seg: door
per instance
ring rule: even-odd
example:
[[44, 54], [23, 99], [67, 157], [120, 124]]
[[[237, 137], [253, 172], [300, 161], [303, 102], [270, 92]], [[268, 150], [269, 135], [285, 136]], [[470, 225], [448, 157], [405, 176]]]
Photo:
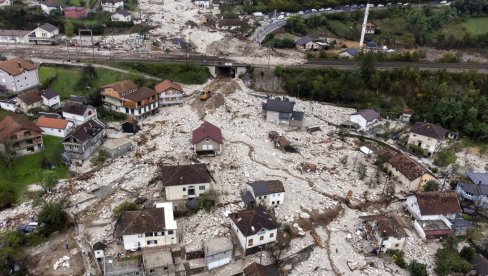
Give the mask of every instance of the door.
[[191, 185], [188, 189], [188, 198], [192, 198], [196, 197], [195, 192], [195, 188], [192, 186]]

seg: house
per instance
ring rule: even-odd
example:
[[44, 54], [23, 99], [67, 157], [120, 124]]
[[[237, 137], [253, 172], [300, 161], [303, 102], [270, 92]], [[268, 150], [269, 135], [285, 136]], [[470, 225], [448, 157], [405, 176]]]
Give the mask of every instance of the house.
[[123, 136], [117, 137], [111, 137], [109, 136], [105, 141], [101, 147], [101, 150], [105, 151], [110, 158], [116, 158], [132, 150], [133, 149], [133, 145], [130, 139], [127, 138]]
[[162, 166], [161, 169], [163, 186], [167, 200], [176, 200], [189, 199], [197, 197], [201, 194], [209, 190], [211, 186], [211, 176], [205, 164], [194, 164], [192, 165]]
[[138, 124], [137, 120], [131, 117], [128, 117], [126, 121], [122, 124], [122, 131], [125, 133], [131, 133], [135, 134], [136, 133], [140, 130], [140, 126]]
[[367, 131], [371, 130], [373, 126], [377, 123], [379, 118], [380, 118], [380, 114], [373, 109], [365, 109], [363, 110], [359, 110], [355, 113], [353, 113], [350, 117], [350, 121], [359, 125], [360, 130], [365, 131]]
[[452, 231], [454, 235], [459, 236], [466, 236], [466, 235], [470, 229], [471, 230], [473, 226], [471, 222], [464, 220], [463, 216], [460, 214], [456, 214], [454, 218], [448, 220], [452, 223], [451, 227], [451, 231]]
[[60, 98], [59, 94], [50, 88], [43, 90], [40, 93], [42, 100], [42, 104], [52, 109], [56, 109], [60, 107]]
[[100, 260], [105, 257], [105, 253], [106, 245], [102, 242], [95, 242], [97, 243], [93, 244], [92, 248], [94, 252], [94, 255], [97, 260]]
[[182, 104], [183, 102], [183, 98], [185, 94], [181, 86], [171, 80], [164, 80], [164, 81], [156, 85], [155, 88], [156, 93], [158, 93], [159, 97], [159, 105], [160, 107], [170, 105], [178, 104]]
[[255, 253], [266, 247], [267, 244], [275, 242], [277, 238], [277, 232], [279, 225], [270, 214], [267, 213], [266, 209], [262, 206], [255, 207], [257, 208], [242, 211], [230, 214], [229, 216], [231, 220], [231, 227], [238, 239], [240, 245], [247, 255]]
[[139, 256], [130, 258], [121, 258], [115, 254], [115, 256], [107, 255], [102, 260], [100, 267], [103, 272], [103, 275], [108, 276], [127, 276], [140, 275], [144, 275], [144, 272], [142, 260]]
[[43, 150], [44, 148], [41, 129], [33, 123], [25, 119], [15, 116], [6, 116], [0, 123], [0, 151], [5, 151], [6, 147], [12, 155], [24, 155], [38, 152]]
[[138, 120], [147, 116], [157, 111], [158, 107], [158, 94], [153, 90], [146, 87], [138, 88], [136, 84], [129, 80], [123, 80], [107, 85], [101, 87], [102, 101], [106, 109], [130, 115], [134, 117]]
[[245, 22], [240, 19], [221, 19], [217, 24], [217, 28], [221, 30], [224, 30], [233, 31], [241, 27], [244, 23]]
[[295, 44], [298, 49], [309, 50], [317, 50], [319, 49], [319, 45], [313, 41], [311, 37], [307, 36], [305, 36], [295, 40]]
[[40, 6], [44, 14], [49, 15], [52, 11], [61, 9], [60, 8], [60, 6], [58, 3], [49, 1], [42, 1], [40, 4]]
[[28, 43], [28, 39], [27, 36], [30, 32], [31, 31], [13, 30], [8, 30], [0, 29], [0, 43], [6, 43], [23, 44]]
[[231, 238], [229, 237], [218, 237], [210, 239], [203, 241], [203, 245], [206, 263], [209, 270], [214, 268], [228, 264], [232, 261], [233, 253], [234, 246]]
[[401, 226], [396, 217], [390, 217], [383, 215], [370, 215], [368, 216], [363, 216], [359, 217], [362, 221], [363, 225], [362, 230], [363, 238], [367, 245], [368, 246], [363, 246], [365, 253], [375, 252], [376, 253], [385, 252], [389, 250], [403, 250], [407, 235]]
[[18, 102], [20, 104], [20, 108], [23, 112], [27, 113], [30, 110], [36, 108], [40, 108], [42, 105], [42, 98], [40, 92], [36, 90], [30, 90], [32, 91], [25, 92], [17, 96]]
[[192, 136], [192, 140], [193, 148], [195, 153], [205, 153], [220, 154], [222, 149], [223, 141], [221, 130], [216, 126], [210, 123], [205, 121], [205, 122], [201, 124], [198, 128], [193, 131]]
[[456, 187], [456, 191], [461, 198], [467, 201], [472, 203], [476, 206], [483, 208], [488, 208], [488, 173], [484, 173], [468, 172], [467, 177], [471, 183], [458, 183]]
[[376, 42], [372, 41], [368, 41], [364, 46], [363, 50], [364, 49], [366, 51], [370, 51], [375, 52], [380, 50], [380, 48]]
[[97, 119], [93, 118], [82, 124], [77, 126], [72, 133], [63, 139], [64, 153], [68, 158], [73, 159], [79, 159], [84, 160], [88, 159], [95, 150], [102, 144], [105, 139], [107, 135], [105, 125]]
[[210, 1], [208, 0], [195, 0], [195, 2], [194, 2], [197, 7], [209, 8], [210, 6]]
[[0, 100], [0, 108], [6, 110], [13, 112], [17, 112], [15, 111], [19, 108], [17, 108], [17, 102], [13, 100]]
[[4, 7], [12, 5], [12, 0], [0, 0], [0, 7]]
[[267, 181], [256, 181], [248, 184], [248, 191], [251, 195], [255, 203], [264, 205], [268, 207], [274, 207], [283, 204], [285, 190], [282, 182], [278, 180], [269, 180]]
[[278, 269], [272, 264], [265, 266], [254, 262], [246, 266], [243, 270], [244, 276], [280, 276], [284, 274], [280, 273]]
[[53, 136], [64, 138], [67, 135], [74, 129], [74, 123], [63, 119], [49, 118], [45, 117], [41, 117], [37, 119], [36, 124], [38, 127], [42, 129], [43, 134]]
[[384, 160], [384, 166], [385, 170], [389, 173], [401, 183], [403, 187], [409, 191], [420, 191], [423, 187], [428, 181], [432, 180], [436, 181], [437, 179], [431, 172], [415, 161], [404, 154], [390, 151], [381, 154]]
[[267, 98], [267, 102], [262, 104], [263, 114], [266, 121], [282, 125], [287, 125], [295, 127], [301, 127], [303, 124], [304, 112], [294, 111], [295, 102], [291, 101], [287, 98], [283, 96], [283, 99], [277, 97], [273, 99], [271, 98]]
[[119, 9], [123, 9], [124, 8], [124, 4], [123, 0], [102, 0], [101, 3], [102, 12], [103, 11], [105, 11], [113, 13], [117, 10]]
[[80, 7], [68, 6], [69, 7], [64, 7], [63, 11], [64, 15], [65, 18], [70, 19], [80, 19], [85, 17], [87, 13], [85, 8], [84, 7]]
[[161, 246], [173, 244], [177, 244], [177, 225], [174, 219], [172, 205], [169, 201], [157, 208], [134, 211], [125, 211], [117, 221], [115, 225], [114, 235], [118, 242], [123, 244], [125, 250], [135, 250], [141, 248], [145, 248]]
[[46, 23], [33, 30], [28, 36], [28, 40], [30, 43], [46, 45], [50, 45], [59, 44], [60, 41], [59, 28], [51, 24], [47, 23]]
[[142, 253], [142, 260], [145, 273], [144, 276], [158, 276], [162, 275], [169, 276], [175, 276], [175, 262], [170, 248], [162, 247], [157, 248], [143, 248]]
[[93, 119], [97, 119], [97, 112], [95, 108], [89, 105], [85, 105], [80, 103], [68, 101], [63, 104], [62, 109], [62, 114], [65, 119], [73, 122], [77, 126], [82, 124], [88, 121]]
[[127, 10], [121, 9], [116, 11], [111, 15], [111, 21], [122, 22], [130, 22], [132, 21], [132, 17], [130, 13]]
[[412, 110], [408, 108], [404, 108], [402, 111], [402, 113], [400, 117], [400, 120], [404, 122], [410, 122], [411, 118], [413, 114], [413, 110]]
[[21, 58], [16, 58], [4, 61], [0, 61], [0, 85], [5, 86], [7, 90], [15, 92], [20, 92], [25, 91], [29, 89], [37, 87], [39, 84], [38, 71], [38, 67], [32, 63]]
[[461, 213], [461, 211], [457, 195], [454, 191], [449, 191], [437, 192], [424, 192], [413, 195], [407, 197], [406, 204], [406, 208], [415, 220], [414, 223], [414, 227], [416, 231], [422, 239], [435, 238], [451, 235], [452, 219], [456, 218], [456, 215]]
[[[374, 22], [370, 21], [367, 21], [365, 30], [365, 34], [375, 34], [375, 33], [377, 26]], [[358, 26], [361, 31], [362, 30], [362, 26], [363, 22], [362, 21], [358, 23]]]
[[449, 131], [445, 129], [430, 123], [416, 122], [411, 128], [409, 134], [407, 143], [410, 145], [413, 145], [423, 149], [427, 152], [427, 156], [431, 156], [438, 151], [444, 138], [445, 138]]
[[348, 48], [342, 51], [338, 54], [340, 58], [346, 58], [351, 59], [355, 57], [359, 52], [360, 51], [356, 48]]

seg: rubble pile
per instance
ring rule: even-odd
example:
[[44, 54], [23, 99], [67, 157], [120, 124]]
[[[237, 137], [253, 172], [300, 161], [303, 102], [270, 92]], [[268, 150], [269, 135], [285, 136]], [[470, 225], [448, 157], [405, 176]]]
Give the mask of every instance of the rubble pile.
[[56, 270], [59, 268], [65, 268], [69, 269], [70, 267], [70, 262], [69, 264], [70, 257], [68, 256], [63, 256], [62, 258], [53, 265], [53, 269]]

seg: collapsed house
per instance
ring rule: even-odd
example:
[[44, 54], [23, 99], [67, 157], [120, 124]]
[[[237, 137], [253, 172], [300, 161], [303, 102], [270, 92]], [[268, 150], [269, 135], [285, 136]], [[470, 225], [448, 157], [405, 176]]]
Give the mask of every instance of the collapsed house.
[[363, 244], [363, 251], [366, 253], [374, 252], [375, 253], [385, 252], [389, 250], [403, 250], [407, 236], [396, 217], [390, 217], [383, 215], [371, 215], [369, 216], [363, 216], [359, 218], [363, 221], [362, 227], [362, 231], [364, 243]]

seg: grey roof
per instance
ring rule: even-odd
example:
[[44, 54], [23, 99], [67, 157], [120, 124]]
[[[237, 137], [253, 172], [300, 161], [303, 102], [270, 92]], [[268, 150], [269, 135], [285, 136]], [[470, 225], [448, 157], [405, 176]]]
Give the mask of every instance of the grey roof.
[[460, 214], [456, 214], [454, 218], [455, 219], [450, 219], [452, 226], [453, 229], [469, 229], [472, 227], [472, 223], [468, 221], [464, 220], [464, 219]]
[[295, 110], [292, 114], [292, 120], [301, 121], [303, 120], [304, 116], [304, 112], [296, 111]]
[[378, 47], [377, 43], [373, 41], [368, 41], [370, 42], [367, 42], [366, 46], [370, 48], [376, 48]]
[[301, 46], [306, 44], [307, 43], [312, 41], [312, 38], [308, 36], [305, 36], [300, 38], [295, 41], [295, 44]]
[[233, 249], [233, 246], [232, 241], [230, 237], [217, 237], [212, 239], [206, 240], [204, 242], [204, 246], [205, 256], [213, 255], [216, 254]]
[[282, 182], [278, 180], [271, 180], [267, 181], [256, 181], [248, 185], [252, 187], [255, 196], [269, 195], [270, 194], [285, 192], [284, 187]]
[[60, 6], [59, 4], [54, 2], [48, 1], [44, 1], [40, 3], [42, 4], [40, 5], [46, 5], [48, 7], [56, 7], [56, 8]]
[[75, 130], [68, 136], [64, 139], [64, 141], [68, 141], [72, 137], [83, 143], [84, 142], [95, 137], [105, 129], [105, 125], [103, 123], [96, 119], [92, 119], [75, 128]]
[[292, 113], [295, 103], [296, 102], [290, 101], [286, 98], [282, 99], [278, 98], [274, 99], [267, 99], [267, 103], [263, 104], [263, 108], [264, 110], [280, 112], [288, 113]]
[[487, 259], [480, 254], [478, 252], [473, 259], [472, 262], [474, 266], [478, 273], [478, 275], [488, 275], [488, 259]]
[[483, 184], [479, 185], [475, 184], [468, 183], [470, 184], [464, 183], [458, 183], [457, 185], [464, 191], [467, 193], [474, 195], [488, 195], [488, 185]]
[[47, 23], [46, 23], [42, 25], [37, 28], [40, 28], [48, 32], [52, 32], [59, 29], [55, 26], [51, 24]]
[[360, 110], [352, 115], [361, 115], [364, 119], [365, 117], [366, 121], [370, 122], [376, 119], [380, 118], [380, 114], [374, 110], [372, 109], [363, 109], [365, 110]]
[[359, 52], [360, 51], [356, 48], [349, 48], [344, 51], [348, 53], [348, 54], [352, 56], [356, 56]]
[[18, 37], [23, 37], [30, 33], [32, 31], [14, 30], [6, 30], [0, 29], [0, 36], [8, 36], [13, 37], [11, 36]]
[[148, 269], [161, 267], [165, 267], [169, 264], [174, 264], [173, 255], [172, 257], [171, 249], [166, 247], [160, 247], [158, 248], [151, 248], [142, 250], [142, 256], [144, 263], [145, 268]]
[[242, 201], [246, 204], [251, 204], [249, 203], [255, 202], [255, 200], [251, 193], [248, 191], [244, 191], [246, 192], [241, 193], [241, 197]]
[[59, 96], [59, 94], [50, 88], [46, 89], [41, 91], [41, 96], [47, 99], [51, 99], [57, 96]]
[[481, 184], [488, 185], [488, 173], [469, 172], [467, 173], [467, 177], [471, 180], [473, 184]]
[[119, 14], [125, 17], [129, 16], [130, 14], [127, 10], [121, 9], [117, 11], [116, 14]]
[[89, 105], [85, 105], [77, 102], [76, 102], [69, 101], [65, 102], [62, 108], [62, 112], [64, 112], [72, 114], [80, 115], [80, 116], [84, 115], [84, 114], [89, 107]]

